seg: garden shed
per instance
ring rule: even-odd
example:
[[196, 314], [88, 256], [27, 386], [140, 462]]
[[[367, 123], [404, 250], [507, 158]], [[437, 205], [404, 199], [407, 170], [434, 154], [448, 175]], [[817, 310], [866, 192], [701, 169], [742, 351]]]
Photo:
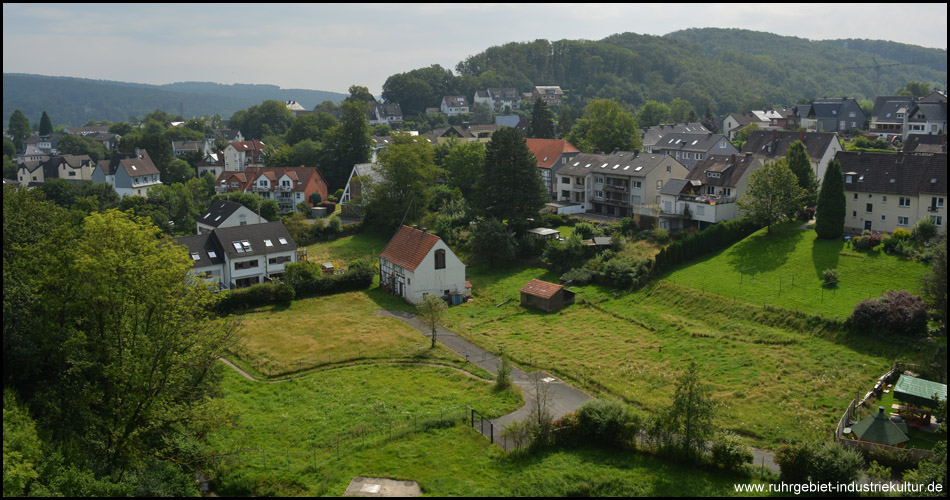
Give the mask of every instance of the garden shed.
[[938, 401], [945, 401], [947, 398], [947, 385], [918, 378], [902, 374], [893, 388], [895, 399], [919, 406], [930, 408], [936, 408]]
[[527, 230], [527, 233], [531, 235], [534, 239], [543, 240], [555, 240], [560, 236], [560, 232], [558, 230], [547, 228], [540, 227]]
[[549, 312], [555, 311], [574, 303], [575, 293], [566, 289], [562, 285], [551, 283], [536, 279], [533, 279], [520, 289], [521, 297], [521, 305], [533, 307]]

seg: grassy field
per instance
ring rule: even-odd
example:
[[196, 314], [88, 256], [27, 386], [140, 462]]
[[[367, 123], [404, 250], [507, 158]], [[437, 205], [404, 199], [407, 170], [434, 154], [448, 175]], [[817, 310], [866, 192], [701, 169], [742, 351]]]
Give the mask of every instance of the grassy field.
[[225, 377], [226, 398], [236, 414], [235, 426], [218, 431], [211, 439], [213, 447], [223, 453], [237, 449], [257, 448], [275, 451], [305, 451], [325, 445], [341, 432], [344, 436], [343, 452], [326, 451], [296, 455], [271, 454], [267, 462], [255, 454], [244, 455], [240, 462], [231, 461], [219, 470], [217, 493], [230, 496], [340, 496], [354, 476], [383, 477], [417, 481], [428, 496], [575, 496], [579, 495], [650, 496], [684, 495], [695, 496], [732, 496], [734, 483], [749, 481], [741, 477], [696, 469], [648, 455], [585, 449], [550, 452], [523, 458], [511, 457], [466, 425], [408, 433], [393, 439], [381, 438], [363, 445], [353, 439], [345, 439], [352, 429], [422, 413], [434, 414], [441, 408], [466, 402], [492, 415], [507, 413], [522, 403], [511, 393], [493, 393], [489, 385], [443, 367], [348, 367], [323, 372], [298, 380], [274, 384], [251, 383], [230, 372]]
[[332, 364], [381, 360], [397, 360], [464, 365], [464, 361], [440, 345], [430, 350], [430, 341], [415, 329], [395, 319], [371, 315], [375, 310], [386, 309], [412, 310], [410, 305], [377, 289], [366, 292], [351, 292], [327, 296], [296, 300], [289, 306], [267, 306], [236, 316], [240, 320], [239, 333], [242, 343], [233, 351], [240, 362], [263, 376], [272, 377]]
[[[903, 260], [880, 251], [860, 252], [853, 250], [840, 240], [819, 240], [814, 230], [797, 230], [798, 221], [773, 227], [771, 236], [762, 230], [725, 250], [690, 263], [666, 274], [663, 278], [689, 287], [756, 304], [766, 304], [840, 318], [847, 317], [859, 301], [878, 296], [885, 290], [905, 289], [918, 294], [920, 278], [929, 266], [919, 262]], [[838, 286], [834, 289], [823, 288], [823, 270], [836, 268], [840, 274]]]
[[388, 243], [393, 235], [383, 235], [367, 232], [362, 232], [357, 234], [340, 238], [329, 242], [318, 242], [307, 247], [307, 259], [313, 262], [324, 262], [330, 260], [337, 262], [344, 262], [359, 258], [366, 258], [375, 259]]

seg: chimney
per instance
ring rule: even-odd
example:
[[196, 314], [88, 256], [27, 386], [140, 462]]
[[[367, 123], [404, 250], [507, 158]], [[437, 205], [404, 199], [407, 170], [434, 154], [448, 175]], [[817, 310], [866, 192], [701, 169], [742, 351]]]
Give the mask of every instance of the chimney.
[[421, 227], [423, 228], [420, 228], [423, 233], [423, 234], [427, 234], [427, 228], [425, 227]]
[[897, 156], [896, 163], [898, 164], [902, 164], [903, 162], [903, 151], [898, 151]]
[[878, 407], [879, 409], [879, 414], [884, 414], [884, 406], [880, 406]]
[[805, 132], [804, 130], [800, 130], [799, 136], [799, 140], [802, 142], [806, 141], [805, 140]]
[[637, 158], [640, 152], [639, 150], [635, 150], [633, 151], [634, 155], [634, 158]]
[[777, 137], [777, 131], [776, 129], [772, 129], [772, 132], [771, 139], [773, 142], [776, 141]]
[[135, 156], [138, 158], [142, 158], [141, 154], [140, 153], [140, 148], [138, 147], [136, 147], [134, 153], [135, 151]]
[[730, 163], [735, 163], [736, 159], [736, 154], [731, 154], [730, 157]]
[[619, 147], [615, 147], [611, 154], [617, 154], [620, 150], [620, 148]]

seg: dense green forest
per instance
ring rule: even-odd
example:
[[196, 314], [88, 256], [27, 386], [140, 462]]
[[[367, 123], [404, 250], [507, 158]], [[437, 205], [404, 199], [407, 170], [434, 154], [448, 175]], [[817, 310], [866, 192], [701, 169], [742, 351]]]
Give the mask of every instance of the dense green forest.
[[347, 94], [299, 89], [282, 89], [275, 85], [228, 85], [204, 82], [182, 82], [164, 85], [153, 85], [88, 79], [5, 73], [3, 77], [3, 119], [5, 124], [15, 109], [20, 109], [29, 117], [39, 117], [45, 109], [57, 124], [79, 126], [90, 120], [126, 121], [131, 116], [140, 117], [157, 109], [178, 115], [184, 107], [184, 116], [219, 115], [226, 118], [238, 110], [245, 109], [269, 99], [284, 101], [294, 99], [309, 109], [327, 100], [339, 103]]

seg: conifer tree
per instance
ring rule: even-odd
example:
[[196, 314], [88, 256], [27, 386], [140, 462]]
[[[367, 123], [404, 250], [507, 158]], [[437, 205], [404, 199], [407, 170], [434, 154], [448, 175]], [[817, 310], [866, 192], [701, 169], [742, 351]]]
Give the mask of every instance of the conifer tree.
[[542, 99], [538, 98], [535, 102], [532, 109], [531, 124], [526, 137], [544, 139], [555, 139], [554, 115], [553, 114]]
[[534, 156], [527, 147], [525, 139], [516, 128], [503, 127], [494, 133], [486, 151], [485, 164], [479, 183], [480, 206], [485, 217], [508, 221], [508, 226], [518, 231], [526, 224], [526, 219], [536, 216], [538, 211], [543, 207], [547, 197], [547, 191], [544, 185]]
[[47, 135], [53, 133], [53, 126], [49, 117], [45, 109], [42, 114], [38, 130], [40, 135]]
[[817, 204], [815, 229], [819, 238], [832, 239], [842, 236], [843, 232], [843, 226], [846, 214], [846, 200], [844, 192], [844, 184], [840, 164], [837, 160], [832, 160], [829, 164], [822, 182]]

